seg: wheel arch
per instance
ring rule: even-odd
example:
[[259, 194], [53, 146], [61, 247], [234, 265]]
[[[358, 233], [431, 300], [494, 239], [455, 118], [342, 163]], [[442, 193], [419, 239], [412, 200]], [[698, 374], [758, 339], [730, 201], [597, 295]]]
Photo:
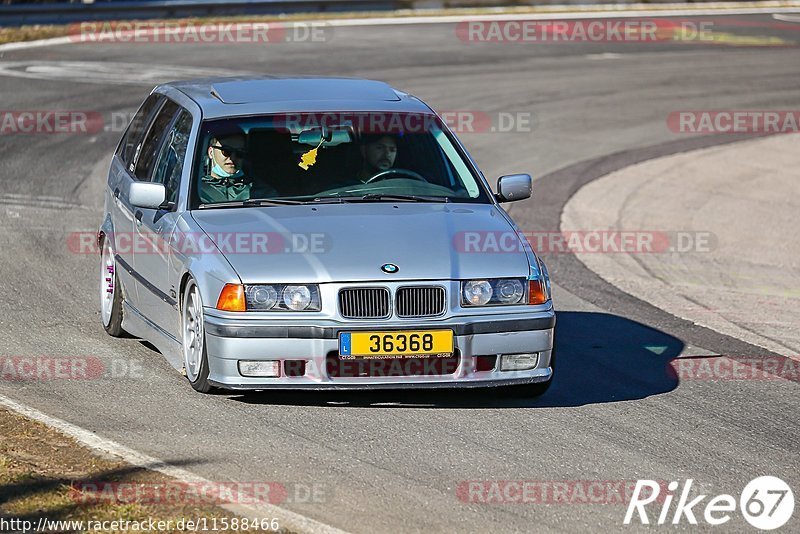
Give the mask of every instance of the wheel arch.
[[[107, 236], [114, 234], [114, 229], [110, 214], [106, 214], [106, 216], [103, 222], [99, 228], [97, 234], [97, 239], [98, 253], [102, 256], [102, 247], [103, 243]], [[112, 252], [114, 249], [112, 241]]]
[[188, 271], [182, 275], [181, 280], [179, 286], [178, 301], [179, 299], [179, 311], [183, 313], [183, 305], [186, 287], [190, 279], [194, 279], [194, 276]]

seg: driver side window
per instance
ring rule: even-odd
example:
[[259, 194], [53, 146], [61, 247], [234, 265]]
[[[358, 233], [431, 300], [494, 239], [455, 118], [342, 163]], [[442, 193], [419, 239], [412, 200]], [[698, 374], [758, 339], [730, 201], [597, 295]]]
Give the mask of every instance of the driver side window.
[[192, 122], [191, 114], [183, 109], [167, 134], [158, 157], [157, 164], [152, 177], [152, 182], [164, 184], [166, 189], [166, 200], [173, 203], [177, 201], [182, 173]]

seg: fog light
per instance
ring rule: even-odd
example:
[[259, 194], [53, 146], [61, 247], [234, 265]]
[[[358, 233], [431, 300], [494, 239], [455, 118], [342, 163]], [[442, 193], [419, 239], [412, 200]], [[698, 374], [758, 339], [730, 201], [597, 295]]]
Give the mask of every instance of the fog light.
[[516, 371], [533, 369], [537, 366], [539, 353], [528, 353], [526, 354], [502, 355], [501, 362], [501, 371]]
[[255, 377], [280, 377], [280, 361], [239, 361], [238, 364], [239, 371], [242, 376]]

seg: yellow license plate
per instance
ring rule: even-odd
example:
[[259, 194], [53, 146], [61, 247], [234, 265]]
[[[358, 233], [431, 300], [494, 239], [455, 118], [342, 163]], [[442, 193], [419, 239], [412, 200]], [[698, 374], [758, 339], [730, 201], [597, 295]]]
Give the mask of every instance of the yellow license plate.
[[454, 352], [453, 330], [432, 330], [430, 331], [402, 331], [380, 332], [344, 332], [339, 334], [339, 356], [344, 359], [365, 358], [378, 358], [439, 357], [449, 356]]

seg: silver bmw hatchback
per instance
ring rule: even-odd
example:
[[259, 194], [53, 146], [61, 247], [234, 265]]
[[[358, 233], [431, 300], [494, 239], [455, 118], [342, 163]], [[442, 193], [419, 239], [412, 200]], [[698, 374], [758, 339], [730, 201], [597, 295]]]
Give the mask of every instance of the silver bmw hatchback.
[[431, 108], [415, 97], [377, 81], [335, 78], [247, 77], [174, 82], [156, 87], [140, 107], [119, 143], [109, 170], [104, 218], [99, 231], [101, 319], [110, 336], [135, 335], [152, 343], [196, 390], [339, 389], [494, 387], [495, 391], [533, 397], [545, 392], [554, 377], [554, 313], [547, 270], [501, 204], [530, 197], [531, 176], [523, 174], [500, 177], [495, 194], [457, 137]]

